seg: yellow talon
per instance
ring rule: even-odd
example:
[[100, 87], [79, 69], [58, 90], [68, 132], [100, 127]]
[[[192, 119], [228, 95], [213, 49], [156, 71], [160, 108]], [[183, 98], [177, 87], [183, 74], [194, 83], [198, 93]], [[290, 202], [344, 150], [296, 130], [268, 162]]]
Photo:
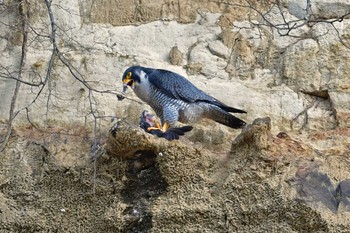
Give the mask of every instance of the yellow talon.
[[168, 130], [169, 126], [169, 124], [167, 123], [163, 123], [165, 124], [161, 127], [162, 126], [158, 123], [156, 123], [156, 127], [148, 127], [147, 129], [148, 131], [155, 130], [161, 130], [162, 132], [166, 132]]
[[169, 129], [169, 124], [166, 122], [165, 122], [162, 128], [162, 131], [165, 132]]

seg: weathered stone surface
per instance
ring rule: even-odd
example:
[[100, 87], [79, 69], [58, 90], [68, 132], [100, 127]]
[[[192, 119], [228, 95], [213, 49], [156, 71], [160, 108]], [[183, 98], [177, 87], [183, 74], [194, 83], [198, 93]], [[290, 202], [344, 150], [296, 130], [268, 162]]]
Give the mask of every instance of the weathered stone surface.
[[[141, 231], [164, 232], [176, 229], [180, 232], [348, 232], [350, 219], [348, 190], [350, 145], [350, 90], [349, 49], [350, 21], [347, 17], [341, 21], [306, 24], [293, 30], [286, 36], [287, 29], [282, 25], [285, 21], [303, 19], [305, 12], [305, 1], [281, 1], [282, 16], [277, 6], [271, 7], [271, 1], [250, 1], [250, 8], [245, 0], [232, 2], [222, 1], [81, 1], [53, 0], [51, 6], [57, 29], [57, 46], [68, 67], [55, 55], [51, 75], [47, 77], [52, 48], [50, 37], [51, 29], [47, 9], [43, 1], [22, 1], [29, 11], [28, 49], [22, 79], [33, 86], [22, 83], [14, 110], [16, 115], [8, 147], [1, 153], [0, 168], [0, 227], [7, 232], [44, 232], [51, 231], [80, 232], [123, 232]], [[241, 117], [249, 123], [255, 122], [240, 132], [204, 119], [194, 125], [194, 129], [179, 141], [171, 142], [146, 134], [137, 126], [141, 112], [150, 107], [143, 103], [129, 90], [122, 101], [118, 101], [116, 95], [122, 93], [121, 75], [128, 66], [136, 64], [175, 71], [187, 78], [198, 87], [226, 104], [248, 111]], [[18, 3], [13, 1], [4, 1], [0, 8], [0, 144], [5, 137], [10, 107], [19, 70], [22, 39]], [[349, 9], [347, 0], [329, 1], [312, 2], [312, 19], [333, 20]], [[169, 64], [169, 52], [176, 45], [183, 54], [183, 59], [173, 55], [175, 65]], [[119, 118], [114, 136], [104, 136]], [[259, 11], [269, 20], [266, 26]], [[95, 164], [91, 159], [91, 154], [99, 158]], [[41, 90], [40, 84], [45, 81], [47, 85]], [[266, 116], [270, 119], [253, 120]], [[105, 144], [109, 154], [104, 153]]]
[[336, 192], [336, 197], [338, 202], [338, 206], [337, 207], [339, 212], [341, 212], [350, 211], [350, 181], [348, 178], [347, 180], [341, 181], [337, 187]]
[[[64, 228], [69, 232], [84, 229], [89, 232], [104, 231], [121, 231], [162, 232], [176, 229], [183, 232], [196, 231], [271, 231], [288, 232], [298, 229], [298, 231], [319, 231], [346, 232], [349, 226], [348, 195], [347, 180], [340, 182], [336, 191], [327, 177], [331, 195], [319, 195], [325, 187], [315, 179], [308, 179], [309, 174], [319, 174], [325, 170], [329, 177], [340, 180], [347, 176], [346, 163], [339, 159], [334, 164], [338, 169], [332, 169], [333, 165], [324, 160], [324, 156], [310, 146], [299, 141], [286, 133], [281, 133], [276, 137], [271, 134], [271, 119], [255, 119], [253, 124], [247, 126], [232, 142], [230, 153], [223, 149], [205, 148], [199, 144], [194, 144], [185, 138], [178, 141], [169, 142], [146, 133], [140, 128], [123, 120], [119, 121], [107, 136], [100, 136], [97, 152], [91, 151], [97, 158], [96, 162], [86, 155], [90, 149], [87, 143], [81, 144], [83, 131], [71, 131], [71, 135], [60, 134], [58, 129], [51, 129], [51, 132], [40, 132], [34, 128], [18, 129], [16, 139], [12, 139], [4, 154], [0, 164], [5, 169], [0, 178], [0, 185], [2, 209], [5, 214], [0, 219], [2, 227], [8, 231], [25, 228], [28, 232], [43, 231], [51, 231]], [[20, 202], [22, 209], [12, 208]], [[87, 133], [85, 141], [89, 142], [89, 137]], [[338, 214], [343, 215], [340, 222]], [[76, 149], [82, 154], [77, 155]], [[334, 202], [339, 202], [337, 208]]]
[[[241, 6], [247, 5], [244, 0], [240, 0], [233, 3], [229, 3], [217, 1], [203, 0], [194, 0], [196, 1], [182, 0], [177, 1], [169, 0], [160, 2], [148, 0], [135, 2], [131, 1], [113, 1], [105, 0], [96, 2], [91, 0], [87, 0], [82, 2], [80, 7], [83, 12], [83, 18], [86, 23], [96, 23], [111, 24], [115, 26], [145, 23], [158, 20], [169, 21], [175, 20], [180, 23], [193, 23], [196, 19], [196, 15], [198, 11], [211, 12], [229, 12], [237, 19], [243, 19], [245, 13], [249, 13], [253, 15], [246, 7], [241, 7], [239, 11], [236, 10]], [[251, 4], [257, 9], [265, 9], [269, 6], [264, 2], [256, 1], [252, 1]]]
[[[350, 7], [350, 2], [348, 1], [336, 0], [322, 0], [318, 1], [310, 1], [311, 3], [311, 12], [312, 16], [310, 18], [320, 17], [323, 19], [331, 19], [341, 17], [346, 14], [349, 13]], [[298, 0], [290, 0], [286, 1], [286, 0], [282, 2], [284, 2], [288, 5], [288, 9], [290, 13], [294, 15], [300, 19], [304, 19], [306, 15], [306, 2], [308, 1]]]
[[170, 63], [173, 65], [181, 65], [183, 61], [183, 53], [179, 50], [177, 46], [173, 46], [169, 53], [170, 61]]
[[217, 40], [216, 41], [210, 42], [208, 46], [209, 49], [212, 54], [222, 58], [225, 59], [227, 59], [229, 57], [230, 53], [229, 49], [221, 42], [223, 41]]

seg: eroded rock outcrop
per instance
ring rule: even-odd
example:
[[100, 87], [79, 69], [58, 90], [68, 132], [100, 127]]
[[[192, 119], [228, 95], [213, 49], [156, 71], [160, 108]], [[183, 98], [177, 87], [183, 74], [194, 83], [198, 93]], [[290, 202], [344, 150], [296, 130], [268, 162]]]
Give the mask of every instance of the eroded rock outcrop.
[[[76, 232], [170, 232], [176, 229], [180, 232], [206, 231], [213, 232], [348, 232], [349, 224], [350, 91], [349, 86], [349, 1], [311, 1], [311, 9], [307, 11], [306, 1], [285, 0], [271, 6], [271, 1], [142, 1], [54, 1], [47, 6], [44, 1], [0, 1], [0, 144], [6, 137], [11, 105], [15, 115], [6, 149], [0, 153], [0, 232], [44, 232], [53, 231]], [[200, 88], [227, 104], [247, 110], [244, 120], [250, 124], [241, 132], [207, 121], [198, 122], [192, 131], [178, 141], [172, 142], [146, 134], [137, 126], [141, 112], [148, 107], [137, 99], [130, 91], [121, 102], [115, 97], [122, 90], [121, 75], [128, 66], [136, 64], [171, 70], [184, 76]], [[28, 26], [28, 41], [24, 66], [20, 67], [24, 31], [20, 28], [23, 22]], [[49, 12], [55, 21], [57, 50], [53, 51], [52, 25]], [[13, 98], [20, 68], [22, 83], [14, 105]], [[110, 125], [116, 119], [121, 119], [109, 133]], [[54, 63], [50, 68], [51, 55]]]
[[[83, 229], [89, 232], [103, 231], [108, 232], [118, 231], [127, 232], [164, 232], [176, 230], [184, 232], [199, 231], [223, 232], [242, 231], [270, 231], [289, 232], [293, 231], [324, 232], [347, 232], [350, 223], [349, 180], [348, 162], [342, 156], [328, 155], [283, 132], [275, 136], [271, 132], [271, 123], [269, 118], [255, 119], [255, 121], [243, 129], [237, 137], [231, 139], [232, 145], [229, 151], [210, 150], [183, 137], [179, 140], [170, 142], [147, 133], [137, 126], [120, 119], [111, 129], [108, 136], [101, 138], [96, 160], [85, 156], [89, 144], [81, 142], [82, 137], [39, 131], [35, 128], [17, 129], [17, 138], [11, 140], [10, 145], [4, 152], [0, 165], [4, 168], [0, 181], [2, 213], [0, 220], [2, 229], [11, 232], [21, 229], [31, 232], [60, 230], [75, 231]], [[79, 147], [82, 154], [73, 153]], [[31, 140], [27, 139], [30, 134]]]
[[[137, 137], [131, 139], [132, 145], [140, 151], [151, 148], [145, 145], [144, 140], [147, 140], [157, 158], [156, 163], [167, 185], [166, 192], [159, 196], [152, 205], [152, 231], [157, 232], [171, 231], [175, 229], [179, 231], [214, 231], [218, 232], [233, 231], [266, 231], [277, 230], [282, 232], [299, 231], [346, 231], [348, 224], [339, 220], [335, 225], [334, 220], [340, 216], [344, 219], [349, 219], [348, 204], [348, 187], [344, 187], [350, 180], [346, 179], [337, 186], [332, 172], [326, 173], [321, 171], [330, 165], [322, 161], [322, 155], [309, 145], [294, 139], [282, 132], [276, 136], [271, 135], [270, 118], [256, 120], [245, 128], [232, 143], [231, 152], [223, 157], [217, 156], [200, 148], [192, 148], [180, 141], [170, 143], [165, 140], [146, 135], [134, 141]], [[121, 125], [115, 136], [110, 139], [109, 151], [121, 151], [118, 145], [123, 145], [125, 140], [124, 134], [130, 130], [129, 126]], [[133, 129], [130, 135], [137, 135], [138, 129]], [[341, 168], [346, 172], [346, 167], [339, 160]], [[339, 208], [340, 204], [348, 206]], [[133, 156], [139, 157], [138, 152]], [[343, 184], [344, 188], [339, 188]]]

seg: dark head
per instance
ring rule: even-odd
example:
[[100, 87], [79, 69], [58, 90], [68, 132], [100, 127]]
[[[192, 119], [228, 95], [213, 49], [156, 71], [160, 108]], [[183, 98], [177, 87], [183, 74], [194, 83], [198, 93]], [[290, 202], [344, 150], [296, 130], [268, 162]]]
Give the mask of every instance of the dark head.
[[140, 74], [141, 76], [142, 67], [138, 66], [131, 66], [133, 67], [129, 67], [124, 73], [122, 77], [123, 87], [123, 91], [124, 93], [129, 85], [133, 90], [136, 84], [137, 86], [141, 81]]

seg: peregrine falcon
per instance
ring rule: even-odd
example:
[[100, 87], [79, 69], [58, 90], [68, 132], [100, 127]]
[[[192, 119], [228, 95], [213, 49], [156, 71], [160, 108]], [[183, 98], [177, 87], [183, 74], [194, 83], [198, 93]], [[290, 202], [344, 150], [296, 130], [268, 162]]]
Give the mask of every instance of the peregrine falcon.
[[162, 126], [150, 127], [150, 130], [160, 130], [165, 133], [169, 128], [176, 126], [177, 121], [184, 123], [194, 122], [203, 118], [208, 118], [232, 128], [241, 128], [247, 123], [229, 113], [246, 113], [245, 111], [231, 107], [212, 97], [196, 87], [189, 81], [182, 76], [176, 73], [167, 70], [147, 68], [140, 66], [132, 66], [127, 69], [122, 76], [123, 86], [123, 92], [125, 92], [128, 86], [131, 87], [135, 94], [142, 100], [152, 107], [152, 108], [161, 120]]

